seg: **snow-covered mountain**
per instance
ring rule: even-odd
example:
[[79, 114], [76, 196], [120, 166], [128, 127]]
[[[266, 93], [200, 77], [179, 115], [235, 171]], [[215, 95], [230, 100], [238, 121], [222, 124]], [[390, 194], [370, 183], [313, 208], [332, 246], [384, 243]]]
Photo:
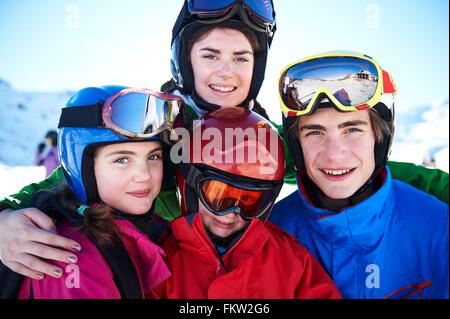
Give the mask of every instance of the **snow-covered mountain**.
[[20, 166], [33, 165], [35, 151], [38, 144], [43, 141], [45, 135], [48, 130], [57, 128], [61, 108], [65, 105], [72, 92], [42, 92], [36, 93], [15, 91], [6, 81], [0, 79], [0, 163], [12, 166]]

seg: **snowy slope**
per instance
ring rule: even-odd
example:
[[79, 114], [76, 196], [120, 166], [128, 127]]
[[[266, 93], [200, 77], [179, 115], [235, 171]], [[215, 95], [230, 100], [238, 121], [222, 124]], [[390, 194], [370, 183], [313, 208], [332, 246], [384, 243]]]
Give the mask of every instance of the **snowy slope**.
[[19, 92], [10, 87], [7, 82], [0, 80], [0, 163], [6, 164], [11, 166], [24, 165], [32, 165], [36, 146], [44, 139], [46, 132], [50, 129], [56, 129], [58, 122], [61, 108], [66, 102], [72, 93], [70, 92], [51, 92], [47, 93], [41, 92], [37, 93]]
[[425, 106], [410, 110], [410, 111], [397, 114], [397, 119], [395, 137], [390, 159], [394, 160], [410, 162], [420, 164], [434, 160], [437, 167], [448, 172], [449, 168], [448, 148], [449, 146], [449, 104], [448, 99], [441, 101], [436, 101], [429, 106]]

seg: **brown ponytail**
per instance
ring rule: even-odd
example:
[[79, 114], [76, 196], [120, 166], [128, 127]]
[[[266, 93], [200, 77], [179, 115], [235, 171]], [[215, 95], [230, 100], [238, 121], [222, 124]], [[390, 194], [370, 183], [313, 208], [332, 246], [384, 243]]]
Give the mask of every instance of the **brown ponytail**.
[[113, 213], [111, 208], [105, 204], [101, 204], [97, 207], [90, 207], [84, 211], [83, 221], [81, 226], [78, 228], [82, 231], [89, 237], [94, 238], [101, 245], [111, 245], [117, 243], [119, 239], [119, 236], [117, 228], [113, 220]]
[[261, 105], [258, 101], [254, 100], [254, 103], [252, 111], [253, 111], [264, 117], [266, 119], [270, 121], [270, 119], [266, 111]]
[[77, 210], [82, 204], [74, 197], [72, 192], [64, 182], [52, 190], [44, 190], [37, 192], [33, 200], [33, 206], [41, 210], [50, 216], [60, 220], [66, 219], [73, 223], [76, 227], [90, 238], [102, 246], [113, 245], [120, 241], [117, 227], [113, 219], [113, 209], [107, 205], [102, 203], [95, 207], [90, 207], [85, 210], [82, 217]]

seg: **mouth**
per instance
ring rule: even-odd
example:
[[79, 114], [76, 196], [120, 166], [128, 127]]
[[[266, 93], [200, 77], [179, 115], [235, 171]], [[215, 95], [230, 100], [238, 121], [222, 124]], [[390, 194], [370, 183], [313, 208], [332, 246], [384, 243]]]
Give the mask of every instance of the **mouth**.
[[216, 92], [221, 93], [229, 93], [233, 92], [238, 88], [235, 86], [227, 86], [215, 85], [211, 84], [210, 83], [209, 88]]
[[144, 198], [148, 196], [150, 192], [150, 189], [147, 189], [143, 190], [135, 191], [131, 192], [127, 192], [127, 194], [128, 194], [135, 197], [140, 198]]
[[223, 228], [224, 228], [228, 229], [233, 227], [235, 223], [234, 222], [230, 223], [227, 223], [219, 220], [215, 218], [213, 218], [215, 224], [220, 227]]
[[336, 180], [340, 180], [344, 179], [348, 176], [352, 174], [355, 170], [357, 168], [353, 168], [349, 169], [320, 169], [321, 172], [325, 175], [327, 179]]

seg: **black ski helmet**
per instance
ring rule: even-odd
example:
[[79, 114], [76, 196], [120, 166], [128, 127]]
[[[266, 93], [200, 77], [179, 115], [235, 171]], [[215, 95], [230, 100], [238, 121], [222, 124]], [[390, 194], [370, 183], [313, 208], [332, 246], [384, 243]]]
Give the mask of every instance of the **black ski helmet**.
[[274, 36], [276, 30], [275, 13], [272, 0], [261, 0], [261, 5], [268, 9], [273, 18], [273, 22], [265, 24], [265, 29], [255, 23], [248, 17], [252, 15], [250, 6], [243, 0], [237, 1], [220, 17], [212, 19], [202, 19], [198, 15], [190, 13], [189, 6], [189, 0], [185, 0], [181, 10], [173, 28], [172, 32], [171, 51], [172, 49], [171, 68], [173, 78], [181, 92], [187, 94], [191, 94], [194, 88], [193, 73], [187, 50], [188, 42], [193, 33], [204, 26], [231, 27], [238, 28], [244, 26], [248, 27], [256, 35], [260, 48], [259, 52], [255, 53], [255, 60], [252, 80], [248, 96], [245, 101], [250, 101], [256, 98], [262, 85], [267, 62], [268, 51]]

